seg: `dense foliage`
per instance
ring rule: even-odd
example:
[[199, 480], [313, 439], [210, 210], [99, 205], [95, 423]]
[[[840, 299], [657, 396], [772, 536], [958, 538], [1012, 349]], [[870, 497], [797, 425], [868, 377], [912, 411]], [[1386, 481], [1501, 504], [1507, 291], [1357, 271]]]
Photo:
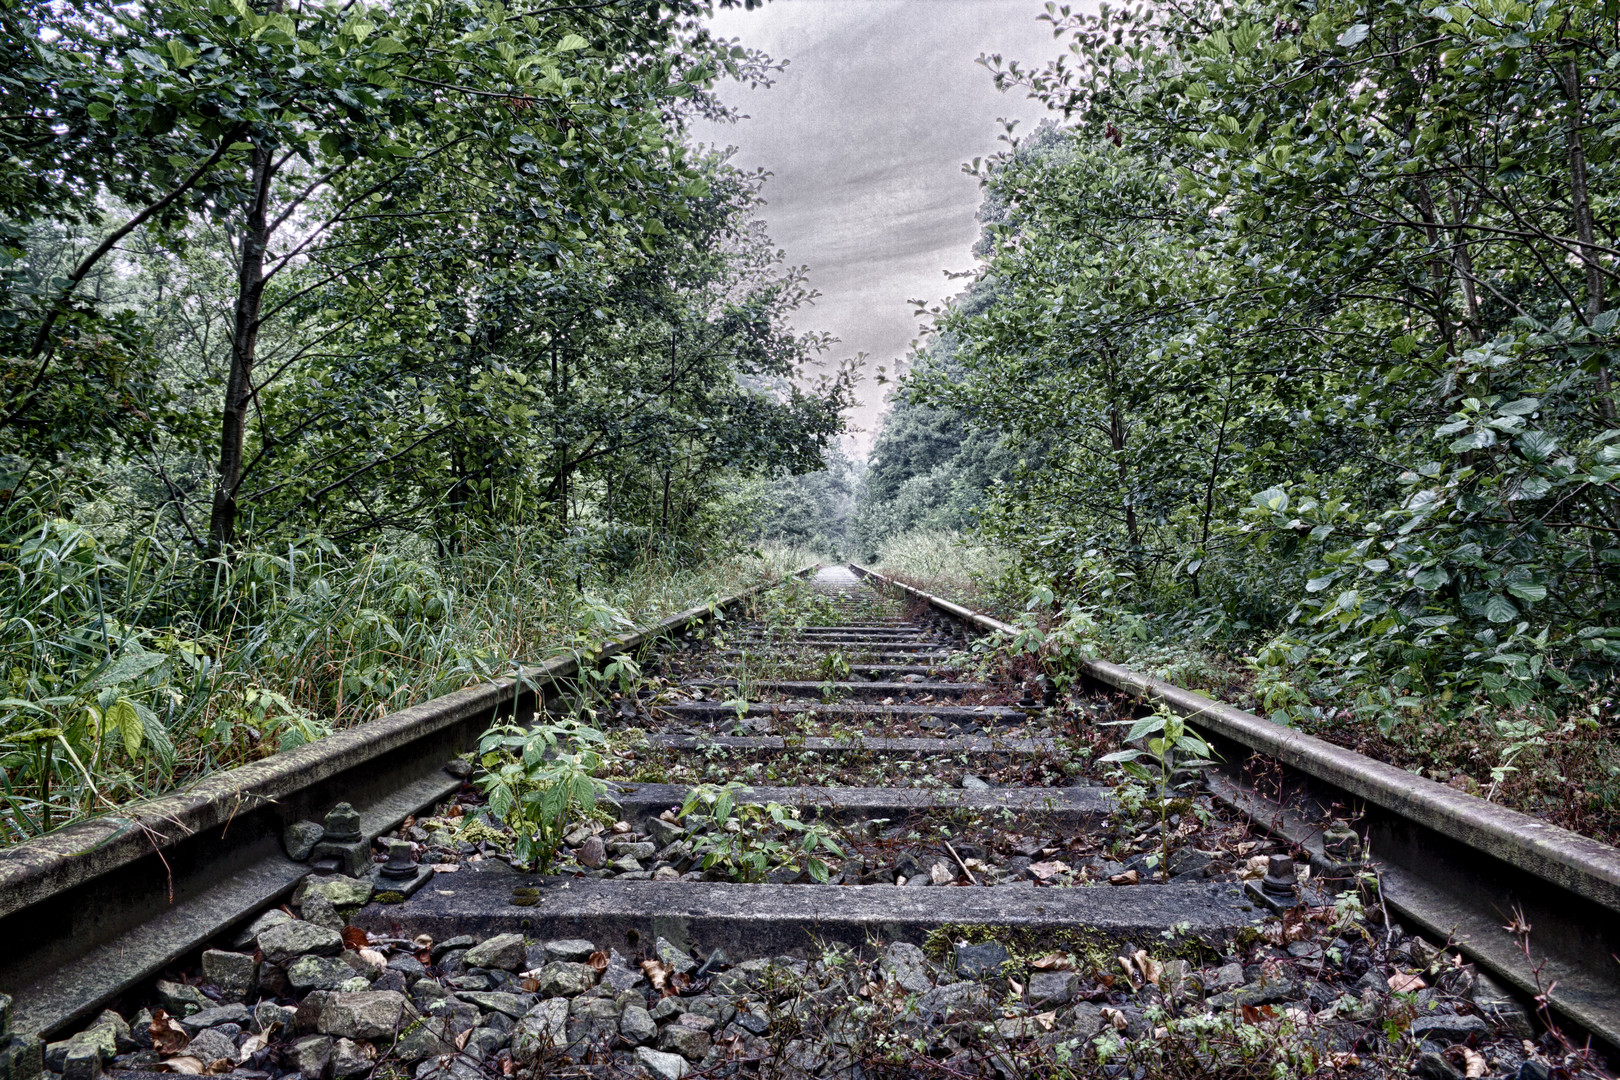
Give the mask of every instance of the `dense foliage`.
[[688, 142], [689, 120], [727, 115], [712, 93], [720, 78], [769, 81], [770, 60], [709, 34], [700, 0], [627, 0], [521, 9], [490, 0], [409, 0], [387, 4], [195, 0], [159, 5], [20, 0], [0, 6], [0, 553], [10, 582], [0, 623], [8, 686], [0, 706], [0, 833], [25, 834], [214, 765], [261, 753], [523, 659], [539, 659], [622, 622], [621, 607], [694, 603], [728, 576], [681, 571], [731, 548], [744, 482], [814, 470], [840, 428], [851, 376], [842, 369], [813, 385], [802, 376], [827, 340], [791, 331], [787, 317], [810, 293], [753, 220], [763, 180]]
[[1501, 783], [1529, 744], [1571, 734], [1595, 749], [1581, 798], [1598, 807], [1620, 802], [1620, 770], [1605, 696], [1620, 654], [1620, 433], [1610, 371], [1617, 328], [1614, 184], [1620, 147], [1620, 28], [1606, 5], [1485, 0], [1448, 4], [1190, 0], [1080, 13], [1048, 6], [1071, 52], [1043, 70], [989, 60], [1001, 85], [1025, 88], [1067, 118], [986, 166], [988, 255], [982, 281], [942, 318], [952, 365], [922, 368], [907, 382], [907, 401], [947, 411], [999, 439], [1018, 463], [989, 493], [982, 524], [1016, 558], [1022, 588], [1072, 612], [1088, 606], [1129, 636], [1222, 641], [1246, 661], [1255, 700], [1277, 720], [1324, 732], [1345, 726], [1465, 763], [1473, 756]]

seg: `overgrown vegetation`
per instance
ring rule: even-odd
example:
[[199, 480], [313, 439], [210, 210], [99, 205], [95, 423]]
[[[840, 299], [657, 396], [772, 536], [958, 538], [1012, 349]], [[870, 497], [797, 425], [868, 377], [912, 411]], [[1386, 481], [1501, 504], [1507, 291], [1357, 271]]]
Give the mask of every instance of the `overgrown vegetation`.
[[[1617, 312], [1612, 306], [1617, 28], [1609, 10], [1593, 3], [1328, 4], [1270, 0], [1241, 4], [1141, 5], [1045, 15], [1074, 46], [1063, 62], [1040, 70], [987, 59], [1000, 85], [1029, 92], [1063, 116], [985, 166], [983, 275], [939, 317], [940, 335], [906, 380], [891, 421], [897, 438], [943, 411], [971, 434], [935, 449], [901, 482], [968, 489], [982, 538], [1012, 562], [981, 589], [1014, 614], [1033, 595], [1060, 621], [1084, 610], [1102, 652], [1243, 701], [1268, 715], [1593, 833], [1620, 836], [1620, 749], [1611, 697], [1620, 651], [1620, 548], [1616, 548], [1617, 423], [1610, 371]], [[990, 478], [958, 464], [989, 437], [1011, 467]]]
[[638, 8], [596, 3], [524, 13], [480, 0], [376, 6], [227, 2], [150, 5], [24, 2], [0, 7], [0, 639], [8, 685], [0, 705], [0, 836], [8, 841], [563, 651], [630, 621], [687, 607], [772, 575], [778, 568], [735, 543], [751, 480], [812, 470], [842, 426], [850, 371], [812, 377], [827, 338], [791, 330], [787, 316], [812, 295], [754, 220], [763, 180], [686, 139], [691, 118], [728, 116], [712, 92], [721, 79], [768, 82], [772, 61], [708, 33], [698, 0]]

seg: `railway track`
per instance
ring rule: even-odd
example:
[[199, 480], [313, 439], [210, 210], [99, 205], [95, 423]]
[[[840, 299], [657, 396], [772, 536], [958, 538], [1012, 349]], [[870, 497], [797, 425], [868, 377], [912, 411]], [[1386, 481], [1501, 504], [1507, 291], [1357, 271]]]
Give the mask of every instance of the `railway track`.
[[[974, 638], [1002, 624], [863, 570], [827, 569], [808, 585], [684, 614], [659, 628], [676, 642], [645, 660], [655, 679], [612, 705], [611, 812], [571, 826], [548, 876], [516, 864], [466, 764], [440, 768], [496, 715], [568, 708], [568, 665], [422, 707], [297, 762], [214, 783], [119, 824], [95, 823], [0, 857], [0, 940], [14, 942], [0, 984], [14, 999], [5, 1072], [26, 1077], [42, 1066], [76, 1080], [111, 1071], [204, 1071], [341, 1080], [384, 1072], [469, 1080], [572, 1068], [608, 1075], [1046, 1075], [1061, 1068], [1107, 1076], [1206, 1069], [1383, 1072], [1413, 1068], [1430, 1080], [1489, 1074], [1539, 1080], [1551, 1069], [1588, 1067], [1542, 1020], [1616, 1044], [1616, 852], [1516, 816], [1099, 661], [1088, 694], [1060, 701], [1036, 682], [960, 662]], [[1108, 783], [1098, 755], [1118, 744], [1114, 726], [1157, 703], [1193, 718], [1221, 752], [1222, 769], [1162, 803]], [[1503, 922], [1530, 924], [1528, 953]], [[650, 634], [619, 642], [611, 653], [652, 646]], [[324, 831], [286, 827], [324, 815]], [[1257, 783], [1253, 752], [1270, 755]]]

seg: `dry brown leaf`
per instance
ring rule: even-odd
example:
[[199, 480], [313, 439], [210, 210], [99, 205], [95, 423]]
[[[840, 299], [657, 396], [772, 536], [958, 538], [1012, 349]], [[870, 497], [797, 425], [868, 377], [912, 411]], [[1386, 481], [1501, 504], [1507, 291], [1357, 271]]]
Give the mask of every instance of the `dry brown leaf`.
[[358, 954], [368, 964], [380, 972], [387, 967], [388, 959], [385, 954], [376, 949], [367, 946], [359, 949]]
[[1033, 863], [1028, 867], [1028, 871], [1042, 880], [1046, 880], [1059, 874], [1071, 872], [1068, 864], [1057, 860], [1050, 860]]
[[1124, 956], [1117, 956], [1116, 960], [1124, 971], [1127, 979], [1134, 991], [1141, 988], [1142, 982], [1140, 974], [1136, 969], [1131, 958]]
[[1361, 1064], [1359, 1056], [1352, 1052], [1342, 1051], [1330, 1054], [1330, 1062], [1335, 1069], [1341, 1069], [1358, 1068]]
[[661, 991], [665, 989], [670, 972], [669, 968], [657, 960], [646, 960], [641, 962], [641, 969], [651, 983], [654, 989]]
[[1133, 885], [1139, 883], [1140, 877], [1139, 872], [1135, 869], [1131, 869], [1119, 874], [1112, 875], [1108, 878], [1109, 884], [1118, 886]]
[[540, 983], [538, 979], [533, 977], [521, 978], [519, 983], [524, 992], [529, 993], [537, 993], [540, 988]]
[[1162, 965], [1147, 954], [1145, 950], [1138, 950], [1132, 957], [1145, 982], [1150, 983], [1157, 987], [1160, 986], [1160, 980], [1162, 973]]
[[1060, 971], [1073, 969], [1072, 959], [1065, 953], [1052, 953], [1032, 961], [1029, 966], [1040, 971]]
[[284, 1027], [280, 1021], [271, 1024], [265, 1031], [248, 1037], [244, 1042], [238, 1054], [238, 1064], [247, 1063], [252, 1056], [265, 1048], [273, 1037]]
[[416, 950], [431, 950], [435, 940], [429, 935], [424, 933], [417, 936], [412, 940], [412, 944]]
[[156, 1010], [148, 1027], [148, 1032], [152, 1038], [154, 1049], [159, 1053], [166, 1056], [178, 1054], [186, 1047], [191, 1039], [181, 1024], [160, 1008]]
[[209, 1063], [204, 1072], [209, 1075], [223, 1075], [234, 1071], [236, 1067], [236, 1063], [227, 1058], [221, 1058]]
[[175, 1056], [167, 1059], [153, 1066], [155, 1070], [191, 1075], [201, 1075], [206, 1071], [207, 1065], [196, 1057], [188, 1056]]
[[1024, 991], [1024, 985], [1015, 979], [1009, 978], [1008, 981], [1011, 994], [1016, 998], [1021, 998]]
[[452, 873], [457, 872], [460, 868], [459, 864], [455, 863], [435, 863], [430, 865], [432, 870], [437, 873]]
[[605, 971], [609, 964], [609, 952], [599, 950], [591, 954], [588, 960], [589, 966], [598, 972]]
[[689, 974], [682, 972], [675, 972], [668, 980], [671, 988], [671, 992], [676, 993], [687, 990], [692, 984], [693, 980]]
[[1099, 1011], [1104, 1020], [1110, 1024], [1117, 1030], [1125, 1030], [1129, 1025], [1129, 1020], [1122, 1011], [1116, 1008], [1104, 1006]]
[[1269, 860], [1268, 856], [1261, 855], [1249, 858], [1240, 872], [1240, 877], [1244, 880], [1259, 879], [1264, 877], [1267, 871]]
[[1465, 1076], [1471, 1080], [1476, 1080], [1487, 1075], [1489, 1068], [1486, 1058], [1477, 1052], [1463, 1045], [1460, 1049], [1465, 1063]]
[[464, 807], [459, 804], [454, 804], [448, 810], [445, 816], [452, 819], [456, 819], [462, 817], [466, 812]]
[[1398, 973], [1388, 978], [1388, 984], [1392, 993], [1413, 993], [1426, 988], [1426, 984], [1420, 975], [1413, 973]]
[[369, 939], [365, 931], [357, 927], [351, 926], [345, 926], [340, 933], [344, 946], [351, 951], [358, 951], [369, 945]]
[[626, 821], [621, 820], [613, 823], [610, 830], [615, 834], [623, 835], [631, 832], [633, 827]]
[[464, 1050], [470, 1038], [474, 1028], [469, 1026], [456, 1035], [454, 1041], [456, 1047], [458, 1051]]
[[1056, 1010], [1035, 1014], [1032, 1018], [1041, 1028], [1044, 1031], [1051, 1031], [1055, 1028]]

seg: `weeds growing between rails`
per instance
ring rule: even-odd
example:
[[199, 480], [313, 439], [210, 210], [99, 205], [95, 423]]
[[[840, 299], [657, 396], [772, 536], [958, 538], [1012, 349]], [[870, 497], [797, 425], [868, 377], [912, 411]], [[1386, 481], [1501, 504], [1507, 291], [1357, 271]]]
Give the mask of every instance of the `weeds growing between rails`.
[[645, 551], [615, 565], [585, 538], [513, 533], [458, 554], [441, 555], [416, 537], [357, 552], [344, 552], [319, 538], [208, 562], [147, 537], [112, 551], [91, 528], [14, 503], [0, 533], [0, 673], [0, 843], [9, 844], [186, 784], [212, 771], [264, 757], [461, 687], [577, 650], [622, 631], [789, 571], [784, 555], [752, 552], [704, 560]]

